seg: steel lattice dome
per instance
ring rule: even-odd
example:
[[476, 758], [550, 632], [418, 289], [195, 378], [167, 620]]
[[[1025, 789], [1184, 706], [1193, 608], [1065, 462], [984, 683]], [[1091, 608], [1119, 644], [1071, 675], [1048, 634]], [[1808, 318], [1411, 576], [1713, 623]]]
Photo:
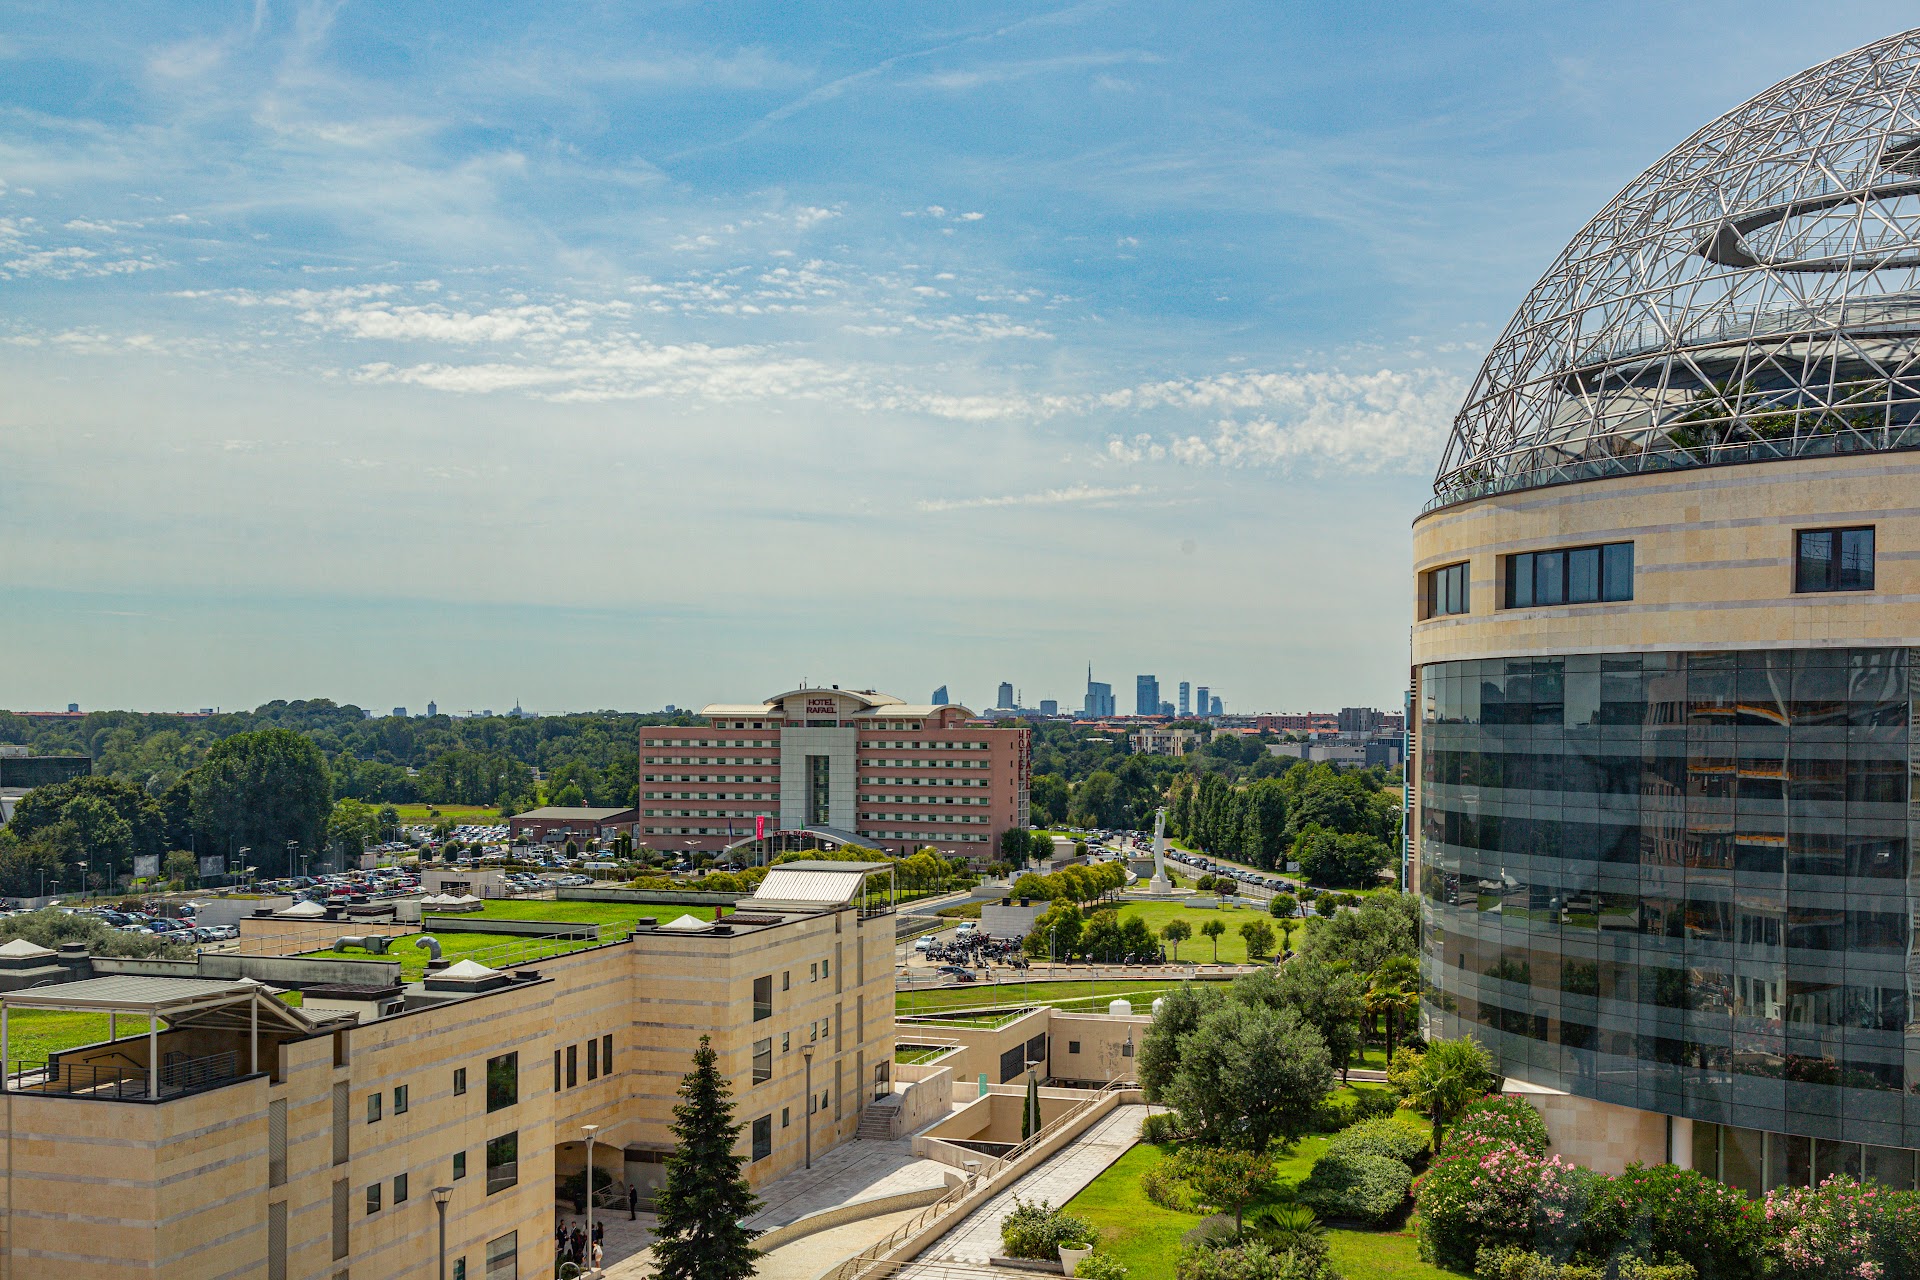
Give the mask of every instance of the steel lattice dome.
[[1455, 422], [1435, 482], [1435, 506], [1488, 494], [1592, 478], [1689, 467], [1841, 453], [1920, 448], [1920, 29], [1882, 40], [1793, 76], [1699, 130], [1624, 189], [1573, 239], [1527, 296], [1482, 367]]

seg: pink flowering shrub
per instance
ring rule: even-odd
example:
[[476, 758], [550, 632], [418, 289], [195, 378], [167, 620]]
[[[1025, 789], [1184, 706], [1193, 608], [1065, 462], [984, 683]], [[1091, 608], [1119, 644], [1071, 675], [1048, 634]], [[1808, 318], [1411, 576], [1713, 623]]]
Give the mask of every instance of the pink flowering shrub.
[[1448, 1142], [1442, 1154], [1415, 1184], [1423, 1254], [1441, 1266], [1470, 1271], [1482, 1246], [1513, 1245], [1524, 1249], [1577, 1238], [1578, 1226], [1570, 1210], [1585, 1200], [1585, 1184], [1596, 1176], [1555, 1157], [1536, 1155], [1507, 1139], [1476, 1139]]
[[1836, 1175], [1816, 1187], [1779, 1189], [1767, 1194], [1763, 1208], [1769, 1261], [1775, 1274], [1799, 1280], [1903, 1280], [1920, 1275], [1920, 1197]]

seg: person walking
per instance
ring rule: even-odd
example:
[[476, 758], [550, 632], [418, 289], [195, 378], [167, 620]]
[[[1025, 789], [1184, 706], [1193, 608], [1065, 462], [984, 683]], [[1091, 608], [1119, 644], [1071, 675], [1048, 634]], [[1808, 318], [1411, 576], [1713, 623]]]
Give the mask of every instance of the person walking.
[[637, 1187], [630, 1186], [628, 1190], [628, 1204], [630, 1221], [637, 1220], [637, 1204], [638, 1200]]

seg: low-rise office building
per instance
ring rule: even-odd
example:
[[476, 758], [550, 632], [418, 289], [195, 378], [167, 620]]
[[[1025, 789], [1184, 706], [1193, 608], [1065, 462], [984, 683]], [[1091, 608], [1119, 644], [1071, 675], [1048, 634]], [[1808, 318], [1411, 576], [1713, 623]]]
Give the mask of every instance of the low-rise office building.
[[[467, 959], [404, 982], [396, 959], [205, 956], [196, 961], [87, 961], [92, 977], [0, 995], [0, 1043], [22, 1007], [108, 1014], [109, 1038], [7, 1072], [6, 1218], [0, 1232], [0, 1261], [9, 1277], [347, 1277], [362, 1280], [435, 1274], [439, 1195], [446, 1195], [447, 1274], [455, 1280], [502, 1280], [551, 1274], [556, 1210], [586, 1178], [586, 1126], [595, 1125], [595, 1167], [649, 1199], [672, 1147], [671, 1109], [700, 1037], [709, 1035], [731, 1085], [750, 1182], [761, 1185], [852, 1135], [867, 1104], [893, 1087], [892, 916], [872, 877], [891, 874], [883, 864], [785, 864], [721, 920], [646, 919], [624, 940], [492, 967]], [[303, 990], [300, 1009], [273, 998], [262, 980]]]
[[931, 846], [943, 854], [991, 862], [1002, 831], [1027, 825], [1030, 799], [1030, 729], [1013, 723], [983, 724], [963, 705], [912, 705], [877, 691], [802, 687], [759, 703], [708, 705], [699, 714], [703, 725], [647, 728], [641, 734], [639, 840], [665, 852], [715, 850], [756, 837], [807, 830], [900, 854]]
[[546, 843], [563, 843], [570, 839], [580, 842], [597, 839], [610, 840], [623, 833], [632, 834], [637, 814], [634, 808], [546, 806], [512, 816], [508, 822], [513, 844]]

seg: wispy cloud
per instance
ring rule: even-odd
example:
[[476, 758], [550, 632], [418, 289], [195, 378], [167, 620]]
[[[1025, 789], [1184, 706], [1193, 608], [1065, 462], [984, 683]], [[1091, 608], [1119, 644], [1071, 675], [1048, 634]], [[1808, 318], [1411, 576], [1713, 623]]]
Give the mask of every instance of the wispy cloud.
[[938, 499], [922, 501], [916, 504], [919, 511], [932, 513], [987, 508], [1045, 506], [1069, 504], [1109, 505], [1151, 494], [1153, 490], [1138, 483], [1115, 487], [1074, 486], [1024, 494], [960, 499]]

